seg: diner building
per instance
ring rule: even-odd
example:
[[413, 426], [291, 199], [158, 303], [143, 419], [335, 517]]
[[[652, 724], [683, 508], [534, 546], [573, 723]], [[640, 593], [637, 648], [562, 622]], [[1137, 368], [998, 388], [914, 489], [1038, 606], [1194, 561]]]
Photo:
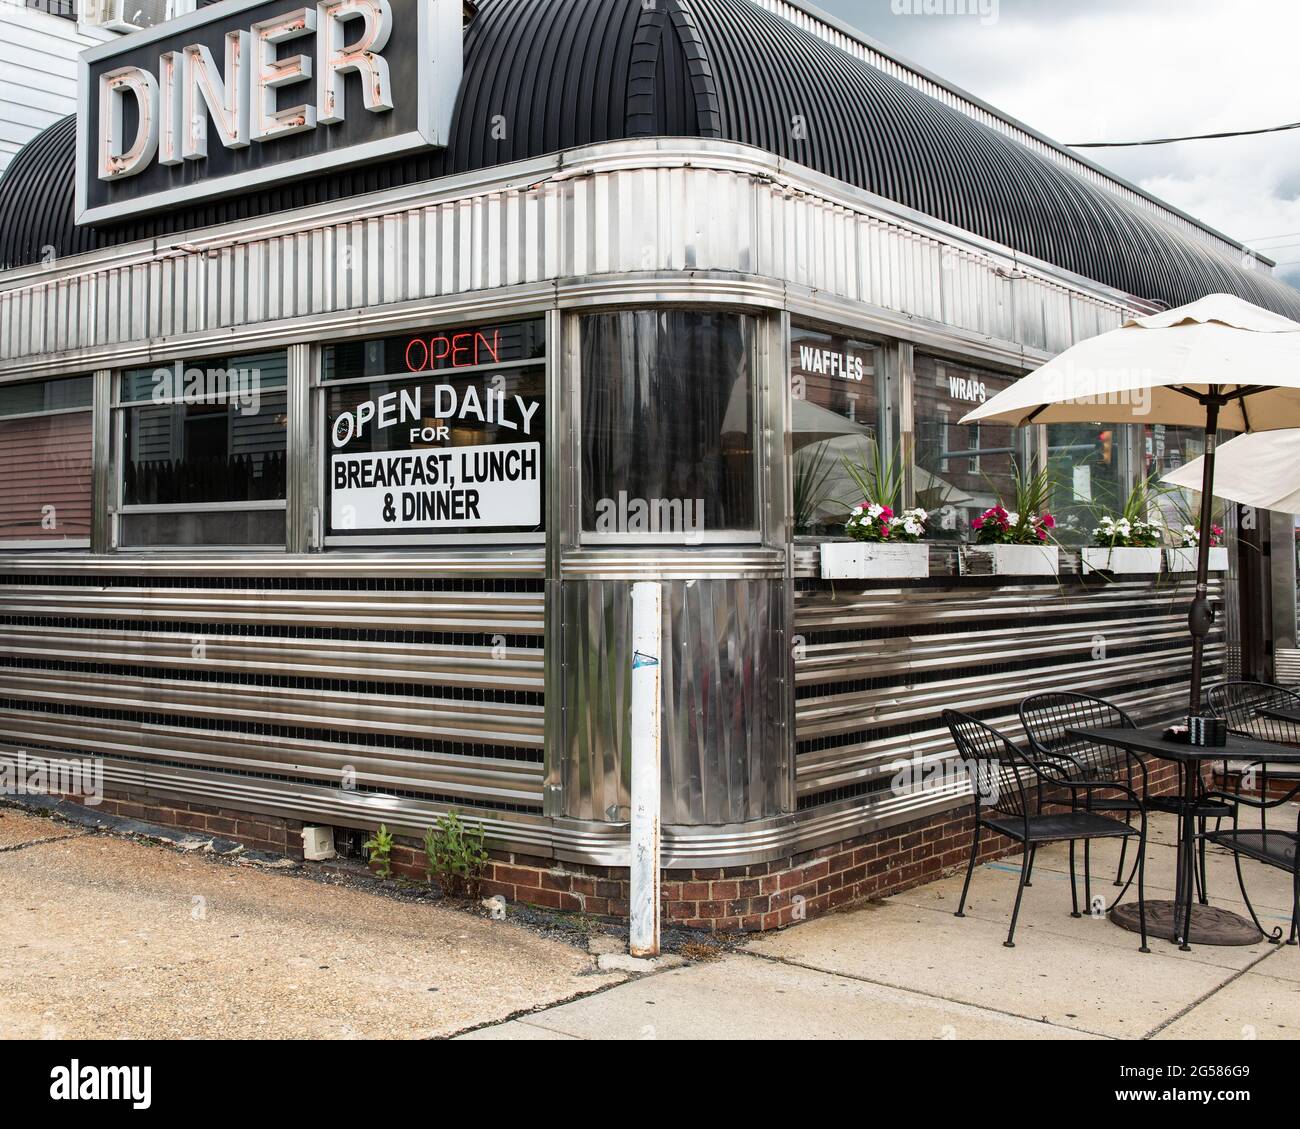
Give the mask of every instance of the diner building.
[[[1188, 676], [1187, 575], [1087, 573], [1082, 553], [1098, 515], [1121, 507], [1134, 482], [1199, 455], [1199, 435], [1168, 426], [967, 427], [969, 409], [1064, 349], [1137, 315], [1224, 291], [1300, 319], [1300, 297], [1246, 248], [796, 0], [326, 0], [305, 7], [268, 0], [225, 0], [93, 47], [81, 57], [78, 108], [23, 144], [0, 180], [0, 749], [35, 757], [102, 757], [106, 809], [292, 852], [303, 824], [335, 828], [340, 847], [386, 823], [415, 869], [423, 831], [450, 809], [486, 831], [493, 856], [487, 889], [530, 903], [619, 918], [627, 907], [632, 585], [654, 580], [662, 593], [662, 804], [665, 919], [723, 930], [761, 930], [920, 882], [965, 859], [970, 827], [940, 709], [954, 705], [1015, 732], [1015, 706], [1028, 689], [1087, 689], [1151, 716], [1177, 714]], [[1297, 676], [1295, 530], [1290, 516], [1231, 513], [1229, 569], [1216, 575], [1209, 672]], [[829, 569], [854, 490], [848, 465], [896, 457], [906, 500], [931, 514], [923, 565], [902, 577]], [[1051, 575], [1015, 575], [970, 546], [973, 520], [1012, 492], [1014, 467], [1051, 467], [1060, 555]]]

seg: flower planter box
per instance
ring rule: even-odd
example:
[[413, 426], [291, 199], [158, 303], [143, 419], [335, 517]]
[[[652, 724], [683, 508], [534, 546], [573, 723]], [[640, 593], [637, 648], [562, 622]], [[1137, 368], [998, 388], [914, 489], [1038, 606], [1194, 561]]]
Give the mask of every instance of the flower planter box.
[[972, 545], [966, 547], [967, 555], [972, 556], [991, 558], [992, 575], [1017, 576], [1057, 576], [1060, 569], [1060, 553], [1058, 547], [1047, 545]]
[[830, 542], [821, 544], [821, 576], [825, 579], [924, 579], [929, 577], [929, 547], [926, 543], [906, 544], [893, 544], [858, 542]]
[[[1196, 573], [1199, 549], [1195, 548], [1172, 548], [1167, 550], [1168, 572], [1176, 574]], [[1227, 572], [1229, 565], [1227, 547], [1212, 547], [1210, 551], [1209, 568], [1211, 572]]]
[[1083, 573], [1104, 572], [1118, 575], [1159, 574], [1162, 568], [1162, 552], [1160, 548], [1123, 547], [1108, 548], [1091, 547], [1082, 549]]

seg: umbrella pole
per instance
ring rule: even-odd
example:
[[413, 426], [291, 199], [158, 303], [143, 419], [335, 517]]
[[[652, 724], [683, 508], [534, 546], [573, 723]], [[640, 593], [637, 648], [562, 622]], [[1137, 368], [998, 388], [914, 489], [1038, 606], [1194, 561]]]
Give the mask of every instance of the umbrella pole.
[[1204, 459], [1195, 597], [1189, 615], [1189, 624], [1193, 646], [1190, 698], [1190, 713], [1194, 715], [1200, 712], [1205, 643], [1207, 637], [1216, 619], [1208, 597], [1209, 562], [1212, 537], [1210, 532], [1213, 520], [1213, 491], [1218, 423], [1220, 404], [1216, 397], [1208, 400]]

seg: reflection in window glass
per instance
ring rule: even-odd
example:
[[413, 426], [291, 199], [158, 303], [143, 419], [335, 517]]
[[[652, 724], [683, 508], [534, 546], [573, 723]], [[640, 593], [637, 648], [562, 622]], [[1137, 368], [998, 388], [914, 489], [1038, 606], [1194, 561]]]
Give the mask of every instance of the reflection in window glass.
[[879, 351], [870, 343], [795, 326], [792, 335], [791, 357], [793, 482], [795, 529], [796, 535], [825, 535], [838, 531], [848, 511], [862, 500], [844, 464], [872, 465], [876, 460], [880, 424]]
[[[7, 386], [0, 390], [0, 541], [51, 544], [64, 541], [86, 541], [91, 535], [92, 414], [89, 410], [91, 386], [90, 377]], [[83, 407], [88, 410], [67, 411], [72, 407]], [[28, 414], [42, 411], [52, 413], [41, 415]], [[2, 418], [21, 415], [26, 418]]]
[[[191, 506], [219, 503], [281, 503], [286, 499], [287, 353], [277, 352], [185, 362], [123, 372], [120, 383], [122, 452], [122, 499], [125, 506]], [[124, 522], [124, 542], [141, 545], [160, 543], [174, 530], [178, 544], [264, 544], [269, 526], [252, 518], [245, 522], [207, 523], [196, 519], [189, 522]], [[282, 529], [283, 517], [271, 522]]]
[[931, 513], [930, 536], [938, 538], [966, 537], [971, 521], [1000, 500], [1010, 504], [1014, 498], [1014, 465], [1021, 461], [1022, 438], [1015, 429], [1001, 424], [960, 425], [963, 416], [1014, 382], [1012, 377], [917, 353], [915, 360], [915, 408], [916, 466], [914, 481], [917, 504]]
[[1128, 498], [1123, 474], [1123, 445], [1127, 430], [1114, 424], [1058, 424], [1047, 427], [1050, 464], [1054, 486], [1051, 510], [1057, 522], [1056, 537], [1063, 544], [1091, 544], [1092, 532], [1103, 516], [1119, 514]]
[[[1144, 452], [1146, 473], [1159, 479], [1201, 457], [1204, 451], [1204, 428], [1150, 425], [1144, 428]], [[1180, 538], [1183, 524], [1194, 523], [1193, 515], [1199, 515], [1201, 492], [1167, 487], [1159, 496], [1160, 510], [1175, 539]], [[1224, 510], [1223, 502], [1215, 501], [1215, 511], [1221, 523]], [[1219, 441], [1224, 442], [1230, 436], [1221, 432]]]
[[583, 529], [589, 533], [687, 537], [721, 531], [749, 531], [757, 529], [753, 397], [755, 319], [735, 314], [661, 310], [612, 313], [582, 319], [582, 389]]

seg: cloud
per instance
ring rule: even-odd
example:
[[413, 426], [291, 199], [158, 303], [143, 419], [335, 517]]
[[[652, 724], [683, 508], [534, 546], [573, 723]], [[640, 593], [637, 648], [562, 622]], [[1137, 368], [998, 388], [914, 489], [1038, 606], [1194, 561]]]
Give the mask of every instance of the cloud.
[[[903, 55], [1062, 143], [1125, 140], [1266, 127], [1300, 118], [1294, 98], [1296, 41], [1300, 40], [1300, 7], [1291, 0], [1262, 0], [1229, 10], [1215, 0], [1089, 0], [997, 0], [995, 20], [982, 22], [991, 0], [964, 0], [971, 15], [907, 14], [914, 11], [961, 8], [963, 0], [820, 0], [821, 7]], [[1300, 130], [1253, 137], [1121, 150], [1088, 150], [1085, 156], [1279, 262], [1278, 275], [1300, 285], [1300, 222], [1300, 134]]]

